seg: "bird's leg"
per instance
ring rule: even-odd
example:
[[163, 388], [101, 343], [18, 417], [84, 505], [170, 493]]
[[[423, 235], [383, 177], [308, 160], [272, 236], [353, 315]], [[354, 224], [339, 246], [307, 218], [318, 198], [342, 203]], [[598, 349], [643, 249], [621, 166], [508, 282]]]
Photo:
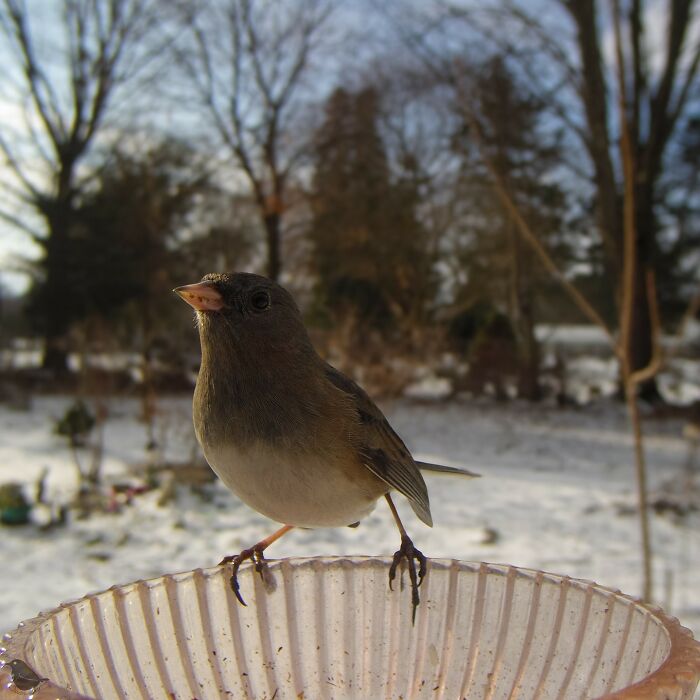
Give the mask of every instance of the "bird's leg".
[[230, 578], [230, 587], [241, 604], [245, 606], [246, 604], [241, 595], [237, 576], [240, 565], [246, 560], [250, 559], [254, 564], [256, 572], [258, 572], [263, 580], [266, 567], [266, 561], [263, 553], [266, 548], [294, 528], [290, 525], [285, 525], [269, 536], [248, 549], [243, 550], [237, 555], [232, 555], [224, 557], [219, 565], [233, 563], [232, 574]]
[[[422, 583], [426, 573], [427, 559], [414, 545], [407, 533], [400, 519], [395, 506], [388, 492], [385, 496], [401, 535], [401, 548], [394, 554], [389, 573], [389, 587], [393, 590], [392, 584], [395, 577], [397, 568], [402, 559], [406, 560], [412, 591], [412, 620], [415, 624], [416, 609], [420, 602], [418, 589]], [[416, 560], [418, 564], [418, 571], [416, 571]]]

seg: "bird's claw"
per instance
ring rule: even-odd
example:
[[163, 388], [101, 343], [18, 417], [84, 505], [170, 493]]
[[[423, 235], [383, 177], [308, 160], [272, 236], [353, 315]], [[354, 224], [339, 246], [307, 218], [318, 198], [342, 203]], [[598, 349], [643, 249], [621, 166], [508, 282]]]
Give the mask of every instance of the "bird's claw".
[[[402, 535], [401, 544], [400, 549], [395, 552], [389, 571], [389, 587], [393, 591], [393, 583], [399, 563], [404, 559], [407, 565], [412, 592], [412, 622], [415, 623], [415, 617], [417, 608], [420, 602], [420, 598], [418, 590], [424, 579], [427, 569], [427, 559], [420, 550], [415, 547], [411, 539], [406, 535]], [[418, 563], [418, 569], [416, 572], [416, 560]]]
[[251, 560], [254, 564], [255, 570], [260, 576], [263, 581], [266, 581], [265, 575], [267, 569], [267, 565], [262, 548], [257, 545], [244, 550], [237, 555], [230, 555], [223, 558], [219, 565], [233, 564], [230, 580], [230, 586], [232, 591], [238, 600], [243, 606], [247, 606], [240, 592], [240, 588], [238, 580], [238, 571], [242, 563], [247, 560]]

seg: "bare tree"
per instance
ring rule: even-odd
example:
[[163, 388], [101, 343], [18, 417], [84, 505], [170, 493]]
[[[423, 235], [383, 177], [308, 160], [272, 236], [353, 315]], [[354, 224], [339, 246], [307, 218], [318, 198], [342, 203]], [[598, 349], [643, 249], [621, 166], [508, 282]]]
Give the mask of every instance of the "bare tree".
[[186, 25], [187, 41], [181, 43], [176, 55], [207, 117], [236, 165], [244, 174], [251, 188], [266, 236], [267, 274], [275, 280], [281, 272], [281, 232], [291, 178], [307, 150], [309, 129], [295, 134], [294, 129], [299, 117], [303, 93], [313, 68], [312, 59], [321, 42], [332, 8], [331, 0], [298, 0], [278, 4], [267, 0], [205, 0], [197, 5], [187, 2], [181, 19]]
[[[520, 67], [549, 100], [554, 113], [588, 157], [596, 206], [597, 223], [605, 255], [607, 273], [616, 286], [618, 309], [623, 307], [626, 264], [624, 209], [625, 168], [620, 147], [623, 120], [628, 128], [629, 153], [635, 164], [633, 178], [636, 238], [630, 335], [633, 340], [629, 357], [635, 372], [653, 361], [654, 347], [652, 309], [654, 301], [648, 298], [647, 272], [656, 273], [663, 232], [659, 215], [664, 173], [675, 135], [685, 119], [700, 65], [700, 42], [693, 38], [695, 0], [668, 0], [653, 7], [642, 0], [631, 0], [618, 8], [598, 0], [559, 0], [565, 14], [559, 19], [565, 31], [553, 31], [547, 19], [532, 12], [525, 3], [503, 0], [496, 12], [498, 19], [514, 23], [521, 46], [515, 46], [496, 31], [490, 36], [520, 60]], [[621, 64], [607, 51], [606, 34], [610, 12], [622, 20], [619, 41], [627, 47]], [[656, 50], [650, 38], [654, 22], [663, 22], [661, 50]], [[649, 399], [659, 398], [653, 378], [647, 378], [640, 390]], [[627, 93], [624, 102], [616, 101], [614, 86], [621, 80]]]
[[129, 81], [148, 61], [147, 53], [139, 48], [157, 19], [150, 9], [149, 0], [62, 0], [56, 3], [42, 4], [16, 0], [2, 0], [0, 7], [0, 39], [5, 41], [9, 78], [4, 87], [6, 104], [11, 106], [16, 119], [4, 121], [0, 135], [0, 148], [6, 167], [0, 176], [5, 196], [0, 206], [0, 218], [28, 233], [43, 252], [37, 311], [42, 320], [45, 342], [44, 368], [60, 371], [66, 370], [64, 335], [71, 320], [71, 309], [60, 303], [64, 289], [63, 273], [76, 200], [84, 182], [85, 166], [105, 119], [109, 105], [118, 89]]
[[[624, 297], [619, 321], [622, 331], [617, 337], [596, 310], [560, 269], [520, 211], [520, 207], [508, 190], [506, 176], [484, 149], [481, 129], [473, 113], [465, 102], [465, 112], [470, 122], [474, 136], [486, 164], [493, 178], [494, 188], [504, 207], [513, 219], [523, 240], [533, 249], [544, 266], [559, 283], [585, 316], [604, 331], [620, 364], [629, 416], [634, 439], [638, 502], [640, 522], [643, 568], [643, 599], [652, 601], [653, 590], [651, 537], [648, 510], [646, 465], [637, 394], [639, 384], [655, 374], [659, 366], [658, 345], [655, 341], [655, 354], [651, 363], [637, 371], [632, 370], [630, 333], [632, 316], [631, 311], [634, 288], [632, 284], [634, 270], [629, 262], [625, 270]], [[634, 246], [634, 232], [629, 214], [634, 203], [633, 189], [628, 184], [624, 206], [626, 211], [626, 246]], [[654, 326], [655, 340], [659, 331], [658, 310], [654, 302], [652, 319]], [[647, 277], [649, 299], [656, 300], [652, 275]], [[625, 167], [629, 172], [630, 160]]]
[[[473, 141], [490, 176], [494, 191], [523, 239], [535, 253], [543, 266], [562, 287], [584, 315], [604, 331], [619, 362], [634, 442], [639, 517], [643, 566], [643, 596], [647, 601], [653, 598], [652, 551], [647, 495], [647, 477], [638, 399], [640, 386], [654, 377], [662, 363], [658, 338], [661, 325], [653, 261], [641, 255], [639, 250], [645, 243], [642, 234], [639, 171], [639, 159], [648, 157], [640, 143], [635, 118], [646, 124], [643, 117], [634, 117], [634, 82], [629, 79], [628, 66], [635, 48], [624, 43], [623, 36], [635, 36], [631, 23], [640, 19], [623, 13], [617, 0], [613, 0], [612, 7], [615, 52], [611, 62], [613, 72], [610, 88], [602, 84], [588, 88], [594, 91], [612, 89], [612, 98], [605, 94], [604, 139], [611, 168], [609, 184], [612, 188], [609, 205], [617, 207], [617, 227], [602, 232], [608, 237], [607, 245], [616, 250], [614, 260], [620, 269], [615, 272], [618, 286], [617, 331], [572, 282], [566, 272], [556, 261], [528, 219], [521, 204], [511, 191], [508, 170], [489, 152], [469, 79], [473, 79], [464, 62], [440, 52], [432, 42], [418, 43], [425, 65], [437, 79], [453, 85], [459, 107], [470, 127]], [[644, 285], [644, 301], [648, 306], [649, 354], [642, 365], [637, 343], [639, 333], [639, 285]], [[581, 138], [593, 139], [589, 132], [602, 128], [602, 124], [590, 127], [573, 122]], [[694, 57], [687, 68], [683, 84], [694, 78], [696, 68]], [[568, 53], [553, 52], [566, 64], [568, 75], [576, 69], [568, 63]], [[674, 104], [680, 110], [686, 97], [683, 87]], [[527, 26], [541, 29], [540, 22], [528, 17]], [[543, 34], [541, 38], [552, 51], [553, 39]], [[508, 11], [520, 19], [519, 12], [509, 2]], [[608, 122], [611, 113], [619, 119], [614, 126]], [[507, 54], [514, 62], [519, 56], [515, 50]], [[571, 4], [578, 12], [585, 1]], [[650, 227], [645, 230], [657, 233], [657, 228]], [[645, 131], [649, 139], [656, 138]]]
[[[649, 15], [642, 0], [631, 0], [624, 11], [616, 5], [613, 9], [614, 23], [617, 28], [617, 55], [618, 85], [624, 90], [623, 99], [615, 103], [608, 85], [599, 28], [602, 12], [597, 0], [567, 0], [564, 4], [575, 22], [580, 56], [580, 97], [585, 110], [588, 132], [585, 144], [594, 168], [601, 229], [621, 280], [626, 264], [632, 271], [632, 298], [630, 302], [630, 335], [634, 340], [629, 350], [632, 371], [640, 370], [653, 361], [653, 300], [649, 298], [647, 280], [649, 272], [653, 272], [659, 229], [656, 211], [659, 187], [669, 143], [687, 104], [691, 88], [695, 81], [700, 61], [700, 43], [687, 47], [695, 0], [679, 0], [666, 3], [665, 47], [661, 68], [655, 72], [647, 36], [649, 32]], [[608, 115], [616, 113], [621, 126], [617, 132], [627, 151], [616, 158], [616, 138]], [[632, 218], [637, 244], [626, 247], [626, 215]], [[632, 195], [635, 208], [628, 214], [623, 210]], [[623, 280], [619, 293], [622, 304], [627, 282]], [[631, 263], [625, 260], [626, 253], [633, 253], [636, 259]], [[625, 167], [632, 162], [635, 170], [627, 172]], [[622, 54], [623, 43], [630, 49]], [[625, 187], [631, 187], [632, 191], [624, 192]], [[620, 26], [624, 14], [624, 26]]]
[[636, 163], [632, 137], [632, 125], [627, 115], [629, 95], [624, 73], [625, 57], [622, 36], [623, 23], [618, 0], [613, 0], [613, 15], [621, 139], [619, 143], [623, 186], [621, 206], [623, 213], [623, 245], [624, 249], [620, 306], [618, 322], [619, 332], [616, 336], [602, 317], [560, 269], [545, 246], [522, 213], [521, 207], [509, 191], [508, 174], [485, 147], [483, 130], [468, 96], [462, 91], [462, 106], [478, 148], [486, 166], [492, 176], [495, 192], [517, 226], [521, 236], [534, 251], [544, 266], [562, 286], [583, 313], [604, 331], [619, 361], [630, 423], [634, 440], [635, 463], [643, 568], [643, 598], [651, 602], [653, 595], [653, 575], [651, 534], [648, 509], [646, 463], [638, 399], [639, 386], [658, 372], [662, 360], [659, 341], [660, 322], [654, 273], [649, 267], [644, 272], [646, 293], [650, 306], [650, 323], [653, 347], [648, 363], [642, 367], [635, 367], [635, 356], [633, 352], [634, 315], [638, 259], [635, 248], [639, 245], [637, 213], [637, 190], [635, 186]]

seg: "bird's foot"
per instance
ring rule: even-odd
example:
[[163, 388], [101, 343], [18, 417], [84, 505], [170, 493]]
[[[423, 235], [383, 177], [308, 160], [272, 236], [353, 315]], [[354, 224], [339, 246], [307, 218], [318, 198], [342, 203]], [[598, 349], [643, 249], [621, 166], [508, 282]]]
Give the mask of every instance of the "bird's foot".
[[[415, 617], [417, 608], [420, 602], [420, 598], [418, 590], [423, 581], [427, 568], [427, 560], [420, 550], [415, 547], [411, 539], [406, 535], [402, 535], [401, 546], [399, 550], [394, 553], [392, 563], [389, 570], [389, 585], [391, 590], [393, 590], [392, 584], [396, 576], [396, 571], [400, 562], [405, 559], [407, 565], [412, 591], [412, 622], [415, 623]], [[418, 562], [418, 570], [416, 570], [416, 562]]]
[[265, 549], [278, 539], [295, 527], [291, 525], [284, 525], [274, 533], [259, 542], [252, 547], [241, 552], [237, 555], [224, 557], [219, 565], [233, 563], [232, 574], [230, 580], [230, 585], [233, 592], [241, 604], [245, 606], [246, 604], [240, 593], [238, 578], [238, 571], [242, 563], [249, 559], [254, 563], [255, 569], [260, 576], [268, 591], [274, 589], [274, 581], [268, 567], [263, 553]]
[[254, 564], [255, 570], [260, 576], [263, 582], [267, 582], [267, 564], [263, 553], [264, 549], [263, 543], [259, 543], [250, 548], [243, 550], [237, 555], [231, 555], [223, 558], [219, 565], [224, 565], [229, 563], [233, 564], [232, 574], [230, 578], [230, 583], [231, 589], [240, 603], [245, 606], [247, 605], [241, 595], [238, 580], [238, 571], [242, 563], [247, 560], [251, 560]]

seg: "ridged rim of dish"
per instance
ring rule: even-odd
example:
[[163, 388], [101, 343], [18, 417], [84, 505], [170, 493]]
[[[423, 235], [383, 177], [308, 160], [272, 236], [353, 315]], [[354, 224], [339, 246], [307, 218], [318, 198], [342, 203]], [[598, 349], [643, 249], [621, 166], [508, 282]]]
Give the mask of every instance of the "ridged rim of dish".
[[[700, 643], [695, 640], [691, 631], [681, 625], [678, 619], [665, 613], [660, 607], [646, 603], [637, 598], [589, 580], [513, 565], [436, 558], [429, 560], [429, 568], [452, 569], [505, 576], [511, 573], [532, 578], [543, 577], [554, 583], [566, 583], [585, 589], [593, 589], [603, 594], [612, 595], [625, 600], [645, 610], [656, 619], [668, 636], [669, 646], [668, 656], [653, 673], [636, 683], [621, 690], [600, 697], [595, 700], [632, 700], [644, 693], [644, 697], [662, 699], [676, 697], [675, 693], [694, 687], [700, 678]], [[21, 659], [25, 644], [40, 625], [64, 610], [106, 594], [142, 584], [150, 585], [158, 581], [170, 580], [176, 582], [186, 577], [199, 576], [209, 577], [219, 573], [220, 566], [204, 569], [198, 568], [187, 571], [168, 574], [118, 585], [61, 604], [55, 608], [20, 623], [16, 629], [3, 635], [3, 645], [0, 649], [0, 672], [6, 671], [5, 667], [12, 660]], [[392, 560], [388, 557], [362, 556], [320, 556], [316, 557], [297, 557], [267, 560], [272, 571], [284, 565], [295, 567], [309, 566], [317, 573], [322, 574], [330, 569], [340, 566], [361, 566], [369, 564], [379, 564], [388, 570]], [[85, 697], [75, 694], [66, 697]]]

